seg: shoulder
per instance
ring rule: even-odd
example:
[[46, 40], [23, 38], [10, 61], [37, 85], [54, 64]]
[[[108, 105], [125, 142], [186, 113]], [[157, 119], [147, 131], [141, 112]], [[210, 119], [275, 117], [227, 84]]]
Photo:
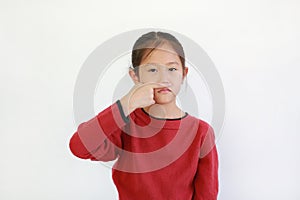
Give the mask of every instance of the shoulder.
[[199, 120], [199, 131], [203, 132], [206, 136], [208, 132], [212, 132], [213, 134], [213, 127], [207, 122], [201, 119], [197, 119]]
[[207, 135], [205, 134], [209, 131], [213, 131], [213, 129], [211, 125], [206, 121], [200, 118], [190, 115], [190, 119], [198, 124], [198, 132]]
[[206, 156], [215, 146], [215, 135], [213, 127], [206, 121], [205, 120], [194, 117], [194, 119], [198, 121], [198, 130], [197, 134], [199, 137], [200, 154], [200, 158], [202, 158]]
[[204, 144], [209, 143], [209, 146], [214, 145], [215, 141], [215, 135], [213, 127], [210, 124], [210, 123], [200, 118], [193, 116], [190, 117], [194, 119], [192, 120], [197, 122], [197, 135], [199, 139], [200, 145], [201, 146], [206, 145]]

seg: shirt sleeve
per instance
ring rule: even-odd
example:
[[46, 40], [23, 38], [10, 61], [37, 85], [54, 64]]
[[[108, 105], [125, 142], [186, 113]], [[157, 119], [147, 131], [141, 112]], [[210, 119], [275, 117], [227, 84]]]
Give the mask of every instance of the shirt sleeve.
[[83, 159], [87, 159], [103, 161], [110, 161], [116, 159], [118, 156], [118, 150], [122, 148], [122, 142], [121, 137], [122, 129], [129, 121], [129, 115], [127, 118], [124, 114], [121, 104], [118, 99], [116, 102], [99, 113], [98, 115], [86, 122], [81, 123], [78, 127], [77, 131], [73, 135], [70, 140], [69, 145], [71, 152], [76, 156]]
[[217, 200], [219, 182], [218, 184], [218, 156], [217, 149], [215, 143], [214, 131], [213, 131], [212, 127], [207, 124], [207, 128], [206, 133], [200, 148], [200, 158], [199, 156], [197, 171], [194, 180], [194, 191], [193, 200]]

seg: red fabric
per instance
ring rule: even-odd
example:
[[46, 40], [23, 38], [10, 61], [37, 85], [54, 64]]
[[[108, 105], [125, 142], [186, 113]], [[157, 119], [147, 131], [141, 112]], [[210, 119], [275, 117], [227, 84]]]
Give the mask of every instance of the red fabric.
[[120, 200], [216, 200], [218, 192], [218, 157], [216, 147], [214, 143], [214, 133], [212, 127], [207, 123], [188, 114], [184, 117], [180, 119], [169, 119], [165, 120], [154, 118], [150, 116], [140, 108], [131, 113], [127, 119], [124, 115], [119, 100], [90, 120], [79, 125], [78, 129], [70, 139], [70, 148], [73, 154], [80, 158], [101, 161], [107, 161], [118, 159], [113, 168], [113, 180], [117, 188]]

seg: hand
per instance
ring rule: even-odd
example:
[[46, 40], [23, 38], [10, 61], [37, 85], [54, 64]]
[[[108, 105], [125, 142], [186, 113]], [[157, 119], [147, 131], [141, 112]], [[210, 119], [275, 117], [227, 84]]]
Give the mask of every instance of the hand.
[[138, 108], [146, 107], [155, 104], [154, 95], [154, 89], [159, 88], [170, 87], [170, 84], [164, 83], [158, 83], [149, 82], [145, 83], [141, 83], [137, 84], [129, 91], [127, 95], [120, 99], [121, 106], [122, 105], [125, 116], [127, 116], [133, 111]]

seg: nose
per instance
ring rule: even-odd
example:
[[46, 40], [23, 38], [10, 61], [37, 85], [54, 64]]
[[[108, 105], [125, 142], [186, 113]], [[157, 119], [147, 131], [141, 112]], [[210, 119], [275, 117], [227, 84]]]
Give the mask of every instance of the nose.
[[159, 71], [159, 78], [158, 76], [159, 80], [158, 81], [162, 83], [170, 83], [169, 80], [169, 74], [168, 74], [166, 69], [163, 69]]

